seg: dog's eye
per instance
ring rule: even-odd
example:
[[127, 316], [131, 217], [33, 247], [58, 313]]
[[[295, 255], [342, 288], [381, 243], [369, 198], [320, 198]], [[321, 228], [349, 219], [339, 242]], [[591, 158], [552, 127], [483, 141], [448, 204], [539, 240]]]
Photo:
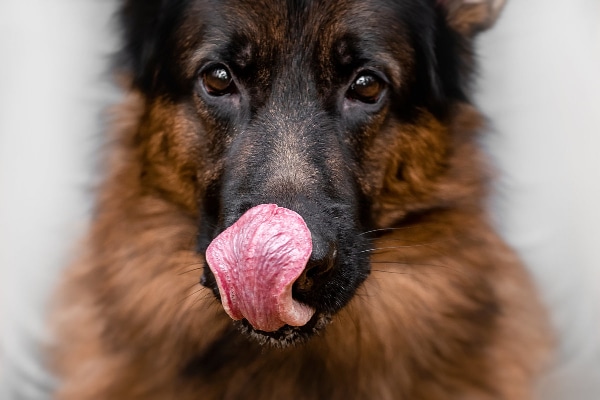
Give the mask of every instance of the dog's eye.
[[207, 93], [213, 96], [222, 96], [231, 93], [234, 89], [233, 80], [229, 71], [224, 66], [220, 65], [209, 69], [202, 74], [202, 78], [204, 86], [206, 89]]
[[385, 85], [383, 81], [372, 73], [363, 73], [357, 77], [351, 85], [347, 93], [348, 98], [366, 103], [372, 104], [378, 101], [385, 87]]

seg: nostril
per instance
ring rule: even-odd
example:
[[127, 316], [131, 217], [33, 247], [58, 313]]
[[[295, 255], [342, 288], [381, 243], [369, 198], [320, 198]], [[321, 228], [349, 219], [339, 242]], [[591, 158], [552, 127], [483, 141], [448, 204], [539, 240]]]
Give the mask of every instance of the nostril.
[[311, 257], [308, 262], [303, 272], [294, 284], [294, 286], [297, 292], [308, 292], [314, 288], [317, 279], [325, 278], [328, 273], [333, 270], [337, 255], [337, 247], [335, 243], [331, 242], [329, 245], [329, 249], [325, 257], [318, 259]]
[[314, 280], [308, 273], [309, 269], [305, 269], [303, 272], [293, 284], [293, 293], [305, 293], [310, 291], [313, 287]]

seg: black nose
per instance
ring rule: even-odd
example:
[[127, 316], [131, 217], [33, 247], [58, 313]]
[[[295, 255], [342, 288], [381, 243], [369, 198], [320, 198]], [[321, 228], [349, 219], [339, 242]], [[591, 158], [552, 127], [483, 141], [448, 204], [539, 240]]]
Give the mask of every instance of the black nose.
[[303, 272], [293, 285], [293, 290], [294, 296], [300, 299], [320, 284], [322, 280], [326, 280], [328, 276], [333, 270], [335, 266], [337, 258], [337, 246], [335, 242], [329, 242], [325, 245], [316, 243], [313, 237], [313, 251], [309, 260]]

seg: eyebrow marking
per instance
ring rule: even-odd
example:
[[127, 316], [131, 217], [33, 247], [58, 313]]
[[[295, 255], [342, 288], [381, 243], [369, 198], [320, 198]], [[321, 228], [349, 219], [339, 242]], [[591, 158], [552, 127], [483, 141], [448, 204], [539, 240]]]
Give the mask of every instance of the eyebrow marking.
[[388, 54], [384, 53], [377, 53], [375, 59], [381, 62], [377, 64], [382, 64], [390, 79], [393, 86], [399, 87], [402, 82], [402, 69], [399, 60], [396, 59]]
[[217, 48], [217, 44], [213, 43], [208, 43], [204, 42], [203, 46], [193, 52], [185, 69], [184, 72], [187, 76], [194, 76], [197, 72], [198, 67], [201, 63], [207, 59], [211, 58], [210, 56], [215, 53]]

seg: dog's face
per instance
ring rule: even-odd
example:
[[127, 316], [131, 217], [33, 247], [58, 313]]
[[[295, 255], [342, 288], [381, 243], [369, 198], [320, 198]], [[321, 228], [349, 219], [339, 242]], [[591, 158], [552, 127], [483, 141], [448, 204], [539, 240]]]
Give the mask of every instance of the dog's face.
[[[312, 237], [312, 250], [304, 271], [292, 287], [293, 298], [316, 311], [310, 322], [301, 327], [285, 326], [273, 332], [260, 332], [247, 323], [240, 324], [255, 336], [283, 343], [312, 334], [349, 301], [369, 273], [367, 230], [389, 227], [410, 213], [435, 205], [435, 183], [444, 176], [450, 141], [446, 126], [453, 103], [467, 100], [464, 93], [469, 65], [467, 33], [450, 24], [448, 5], [433, 1], [411, 0], [279, 1], [193, 1], [127, 2], [123, 12], [126, 30], [125, 55], [136, 87], [147, 97], [147, 114], [138, 136], [149, 143], [143, 175], [147, 186], [199, 218], [198, 253], [203, 254], [217, 235], [240, 219], [246, 211], [260, 204], [275, 204], [295, 211], [304, 219]], [[200, 282], [220, 296], [214, 273], [206, 266]]]

